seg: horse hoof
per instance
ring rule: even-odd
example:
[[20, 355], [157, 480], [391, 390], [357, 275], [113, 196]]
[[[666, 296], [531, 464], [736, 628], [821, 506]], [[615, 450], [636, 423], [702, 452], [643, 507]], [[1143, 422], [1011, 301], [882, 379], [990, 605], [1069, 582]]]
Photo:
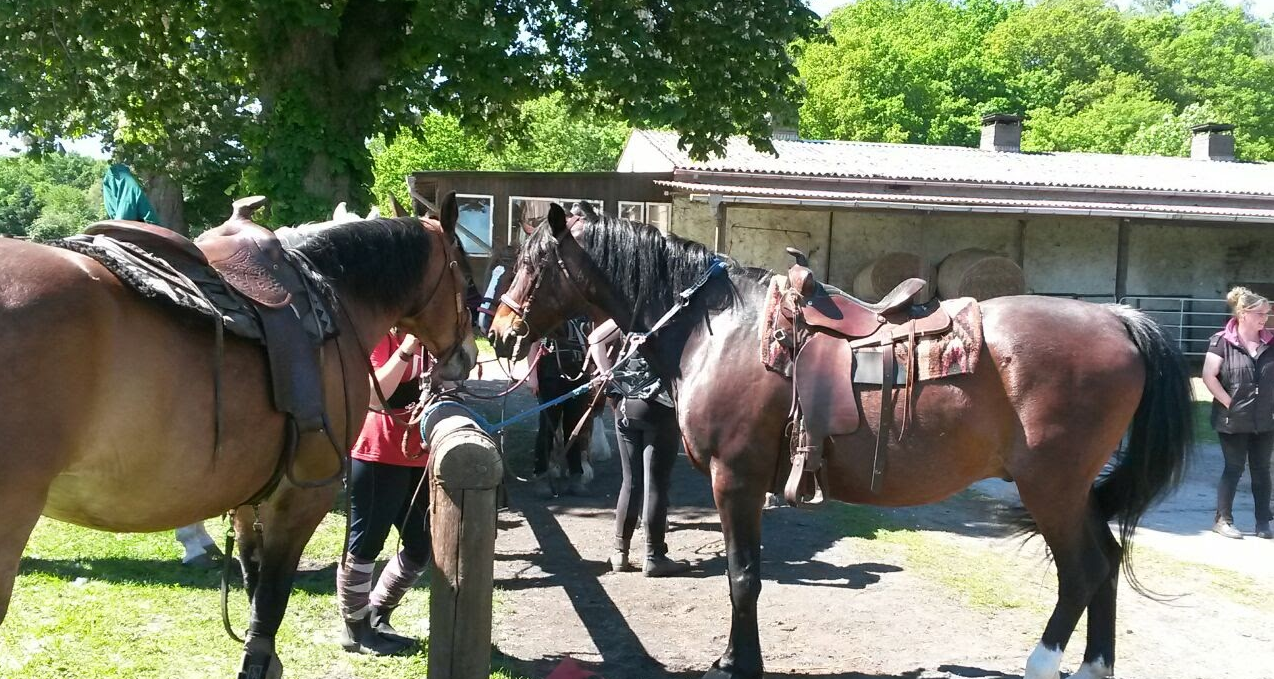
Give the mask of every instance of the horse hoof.
[[718, 660], [708, 672], [703, 675], [702, 679], [763, 679], [763, 672], [750, 673], [734, 670], [721, 668]]

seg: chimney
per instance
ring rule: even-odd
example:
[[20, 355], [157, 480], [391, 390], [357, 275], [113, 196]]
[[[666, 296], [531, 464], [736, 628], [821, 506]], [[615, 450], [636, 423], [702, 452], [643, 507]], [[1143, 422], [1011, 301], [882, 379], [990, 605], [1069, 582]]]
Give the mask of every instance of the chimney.
[[1200, 160], [1231, 161], [1235, 160], [1235, 142], [1232, 132], [1235, 126], [1231, 124], [1223, 124], [1210, 122], [1192, 127], [1191, 158]]
[[1020, 115], [1001, 113], [996, 113], [982, 116], [982, 130], [980, 146], [981, 150], [1016, 153], [1021, 151], [1021, 123], [1023, 119]]

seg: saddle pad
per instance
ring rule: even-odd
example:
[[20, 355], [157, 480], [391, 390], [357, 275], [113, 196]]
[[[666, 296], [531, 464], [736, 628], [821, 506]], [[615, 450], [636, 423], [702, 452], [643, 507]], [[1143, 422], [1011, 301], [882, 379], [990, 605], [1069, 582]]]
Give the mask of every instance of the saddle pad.
[[[47, 244], [82, 254], [99, 262], [123, 283], [145, 297], [188, 312], [193, 312], [210, 319], [220, 316], [227, 332], [243, 338], [263, 343], [266, 337], [259, 317], [252, 304], [228, 286], [212, 267], [187, 266], [175, 267], [165, 259], [133, 244], [100, 235], [77, 235], [51, 242]], [[313, 319], [306, 325], [307, 331], [315, 341], [325, 340], [337, 334], [334, 319], [326, 304], [313, 304]]]
[[[952, 319], [951, 329], [943, 335], [918, 339], [916, 346], [917, 362], [915, 374], [918, 381], [934, 380], [974, 372], [983, 346], [983, 333], [980, 306], [972, 297], [941, 301], [943, 308]], [[907, 349], [904, 342], [894, 345], [898, 362], [905, 365], [907, 360]]]

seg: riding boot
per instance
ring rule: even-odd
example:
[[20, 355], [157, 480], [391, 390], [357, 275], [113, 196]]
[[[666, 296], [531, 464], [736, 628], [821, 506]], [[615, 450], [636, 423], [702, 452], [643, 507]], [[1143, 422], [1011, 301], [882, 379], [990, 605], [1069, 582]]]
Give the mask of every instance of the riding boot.
[[342, 648], [348, 652], [353, 652], [385, 656], [398, 654], [410, 648], [414, 642], [410, 639], [398, 636], [393, 638], [382, 635], [372, 626], [371, 619], [370, 611], [366, 616], [352, 620], [344, 619], [344, 629], [341, 641]]
[[635, 569], [629, 561], [629, 541], [625, 540], [621, 538], [617, 538], [615, 548], [608, 561], [611, 571], [616, 573], [623, 572], [633, 572]]
[[681, 573], [689, 569], [688, 564], [670, 559], [666, 556], [667, 548], [666, 544], [659, 544], [655, 545], [648, 545], [646, 558], [643, 568], [643, 576], [648, 577], [666, 577]]

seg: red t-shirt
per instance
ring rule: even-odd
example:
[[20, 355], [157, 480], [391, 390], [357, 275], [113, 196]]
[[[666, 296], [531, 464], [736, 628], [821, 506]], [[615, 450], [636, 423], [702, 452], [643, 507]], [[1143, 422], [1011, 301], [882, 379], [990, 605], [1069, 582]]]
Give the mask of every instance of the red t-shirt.
[[[382, 412], [369, 411], [351, 453], [352, 457], [360, 460], [402, 466], [423, 467], [428, 465], [427, 449], [423, 444], [418, 426], [405, 426]], [[379, 369], [391, 360], [398, 360], [395, 356], [402, 341], [391, 332], [373, 350], [370, 358], [373, 369]], [[406, 383], [419, 378], [425, 368], [424, 356], [417, 355], [402, 376], [400, 383]], [[393, 414], [405, 422], [410, 415], [408, 409], [393, 409]], [[404, 453], [404, 434], [407, 434], [406, 449]]]

